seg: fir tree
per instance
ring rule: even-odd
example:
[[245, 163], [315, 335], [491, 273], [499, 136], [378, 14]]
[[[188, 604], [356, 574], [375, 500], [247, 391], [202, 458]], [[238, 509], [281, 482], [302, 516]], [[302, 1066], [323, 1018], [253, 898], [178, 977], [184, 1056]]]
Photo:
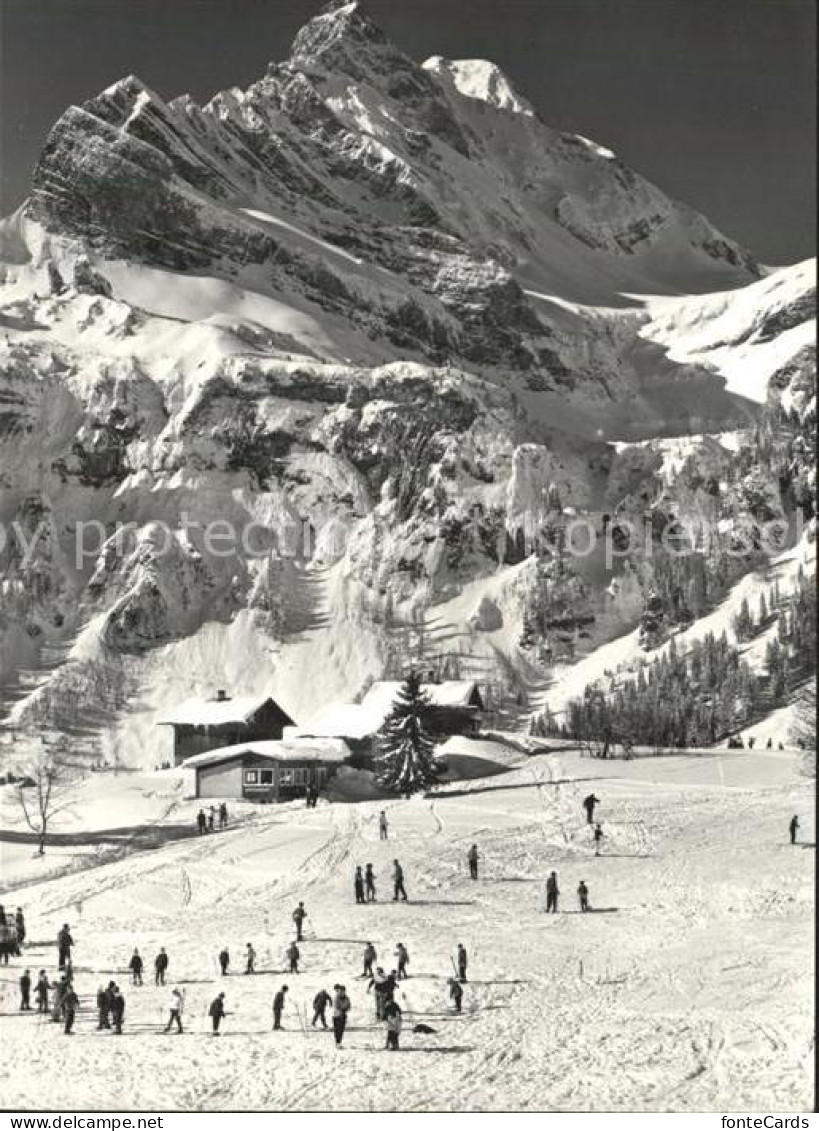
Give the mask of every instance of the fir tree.
[[379, 781], [386, 789], [409, 796], [438, 782], [434, 766], [434, 745], [425, 728], [425, 720], [431, 706], [430, 699], [421, 687], [420, 675], [412, 670], [399, 691], [390, 713], [379, 730], [380, 764]]

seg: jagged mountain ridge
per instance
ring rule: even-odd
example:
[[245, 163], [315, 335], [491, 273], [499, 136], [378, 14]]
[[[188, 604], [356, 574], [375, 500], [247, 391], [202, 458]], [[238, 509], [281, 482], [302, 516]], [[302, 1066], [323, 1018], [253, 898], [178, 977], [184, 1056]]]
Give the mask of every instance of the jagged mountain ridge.
[[[173, 698], [233, 679], [262, 690], [273, 686], [296, 718], [326, 699], [350, 696], [404, 654], [407, 625], [433, 618], [440, 600], [490, 584], [504, 624], [499, 637], [472, 633], [469, 607], [455, 633], [474, 672], [520, 687], [544, 680], [516, 647], [523, 602], [533, 583], [525, 533], [541, 522], [547, 497], [595, 521], [627, 494], [635, 511], [668, 488], [655, 450], [617, 452], [605, 441], [752, 424], [758, 411], [739, 382], [726, 394], [724, 375], [735, 349], [777, 348], [757, 368], [755, 394], [770, 374], [802, 405], [815, 398], [815, 357], [804, 344], [814, 303], [811, 271], [802, 265], [745, 287], [759, 272], [750, 257], [587, 139], [554, 133], [490, 63], [433, 59], [420, 67], [392, 47], [354, 3], [327, 10], [298, 34], [291, 57], [246, 91], [226, 91], [201, 108], [185, 97], [166, 104], [132, 78], [60, 118], [36, 167], [29, 206], [0, 229], [0, 425], [1, 521], [47, 530], [27, 564], [13, 544], [5, 547], [0, 625], [0, 686], [15, 727], [88, 725], [132, 761], [151, 748], [155, 717]], [[219, 562], [179, 526], [185, 513], [196, 521], [258, 522], [270, 529], [308, 517], [319, 533], [313, 561], [333, 573], [328, 587], [245, 555]], [[567, 588], [598, 626], [589, 647], [630, 629], [640, 608], [634, 583], [609, 600], [593, 570]], [[136, 524], [124, 554], [110, 541], [75, 568], [71, 540], [83, 520]], [[403, 451], [433, 418], [432, 436], [408, 483]], [[310, 603], [329, 611], [331, 630], [301, 639], [303, 626], [320, 621]], [[622, 292], [648, 289], [667, 294], [643, 305]], [[175, 531], [169, 552], [158, 552], [163, 522]], [[54, 671], [42, 658], [57, 653], [68, 659]], [[698, 299], [675, 292], [720, 288]]]

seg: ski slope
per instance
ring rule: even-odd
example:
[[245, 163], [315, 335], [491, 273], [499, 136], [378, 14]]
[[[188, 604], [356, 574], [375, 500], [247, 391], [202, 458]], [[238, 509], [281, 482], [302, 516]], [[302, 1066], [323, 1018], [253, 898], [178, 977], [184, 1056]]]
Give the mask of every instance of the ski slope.
[[[25, 907], [32, 944], [24, 964], [54, 972], [56, 930], [67, 920], [75, 937], [76, 985], [83, 1007], [73, 1039], [54, 1024], [16, 1013], [20, 959], [0, 969], [0, 1009], [6, 1065], [5, 1106], [26, 1107], [45, 1102], [42, 1080], [60, 1079], [60, 1101], [69, 1108], [164, 1106], [169, 1109], [364, 1110], [809, 1110], [812, 1068], [813, 782], [799, 775], [796, 753], [722, 751], [601, 764], [568, 751], [530, 758], [504, 775], [445, 786], [433, 797], [388, 803], [391, 840], [378, 841], [377, 802], [260, 808], [223, 833], [178, 841], [93, 868], [5, 892], [4, 905]], [[388, 969], [398, 940], [409, 947], [411, 975], [398, 996], [406, 1021], [401, 1054], [389, 1057], [360, 973], [360, 954], [369, 939]], [[340, 1052], [329, 1035], [304, 1026], [304, 1012], [316, 991], [343, 980], [352, 998], [351, 1028]], [[126, 1023], [122, 1037], [96, 1032], [93, 999], [98, 984], [115, 976], [126, 986]], [[169, 987], [128, 987], [123, 971], [135, 944], [151, 966], [160, 945], [170, 954]], [[461, 1017], [449, 1014], [446, 982], [457, 942], [464, 942], [472, 958]], [[282, 974], [293, 906], [304, 899], [309, 916], [299, 976]], [[127, 825], [139, 776], [108, 779], [108, 823]], [[580, 800], [593, 788], [601, 803], [605, 854], [595, 860]], [[373, 862], [380, 902], [356, 908], [352, 891], [353, 868]], [[172, 985], [187, 989], [186, 1034], [162, 1035]], [[219, 1041], [209, 1036], [206, 1009], [218, 989], [225, 989], [228, 1015]], [[389, 900], [388, 870], [395, 855], [404, 866], [410, 903]], [[558, 916], [542, 912], [543, 880], [555, 868], [563, 891]], [[285, 981], [291, 988], [284, 1033], [272, 1033], [272, 995]], [[482, 878], [475, 885], [466, 876], [465, 853], [474, 840], [482, 852]], [[192, 819], [198, 803], [181, 801], [169, 773], [176, 822]], [[596, 913], [581, 917], [573, 893], [584, 878]], [[259, 952], [255, 977], [242, 976], [241, 956], [249, 940]], [[788, 845], [787, 822], [800, 813], [806, 847]], [[215, 956], [226, 944], [236, 972], [220, 980]], [[420, 1019], [437, 1030], [433, 1036], [410, 1032]], [[144, 787], [159, 792], [162, 775], [150, 775]]]

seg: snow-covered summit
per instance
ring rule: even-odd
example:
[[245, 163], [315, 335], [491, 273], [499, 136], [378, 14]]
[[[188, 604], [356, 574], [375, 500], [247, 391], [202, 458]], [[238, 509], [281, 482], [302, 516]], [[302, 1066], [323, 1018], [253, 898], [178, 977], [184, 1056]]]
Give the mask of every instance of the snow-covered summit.
[[534, 117], [534, 111], [530, 103], [517, 92], [510, 81], [496, 64], [482, 59], [466, 59], [450, 60], [436, 54], [421, 64], [425, 69], [439, 78], [448, 79], [459, 92], [466, 97], [481, 101], [497, 109]]

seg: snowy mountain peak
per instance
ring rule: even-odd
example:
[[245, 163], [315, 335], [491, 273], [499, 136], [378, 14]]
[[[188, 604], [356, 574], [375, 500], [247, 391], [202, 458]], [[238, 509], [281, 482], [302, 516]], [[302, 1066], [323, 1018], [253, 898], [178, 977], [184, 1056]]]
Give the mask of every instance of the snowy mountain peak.
[[321, 61], [336, 67], [345, 54], [360, 48], [366, 49], [390, 47], [389, 41], [379, 26], [371, 20], [356, 1], [345, 3], [331, 3], [300, 29], [293, 42], [291, 50], [291, 61]]
[[423, 68], [440, 79], [448, 80], [463, 96], [484, 102], [497, 109], [534, 117], [535, 113], [531, 105], [514, 88], [511, 82], [495, 63], [481, 59], [468, 59], [450, 60], [436, 54], [422, 64]]

